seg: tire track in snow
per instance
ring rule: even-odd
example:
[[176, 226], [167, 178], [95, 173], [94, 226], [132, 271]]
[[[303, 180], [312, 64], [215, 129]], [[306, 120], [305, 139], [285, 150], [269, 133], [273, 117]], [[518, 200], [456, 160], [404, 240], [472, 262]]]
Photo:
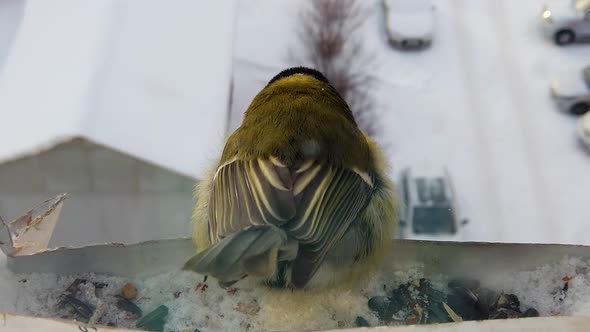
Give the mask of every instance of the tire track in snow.
[[[500, 202], [500, 195], [494, 182], [497, 172], [494, 166], [490, 145], [485, 133], [486, 124], [485, 119], [480, 113], [487, 111], [482, 107], [485, 103], [480, 102], [482, 99], [479, 95], [478, 85], [473, 73], [467, 68], [473, 68], [477, 65], [473, 60], [470, 47], [466, 44], [466, 40], [469, 40], [469, 34], [464, 31], [460, 23], [463, 22], [465, 7], [462, 0], [450, 0], [455, 16], [453, 24], [457, 38], [457, 43], [459, 50], [460, 63], [465, 64], [460, 68], [468, 109], [466, 114], [469, 114], [469, 123], [473, 125], [475, 137], [478, 146], [477, 155], [480, 165], [480, 172], [482, 187], [480, 189], [485, 199], [485, 204], [488, 215], [484, 220], [494, 223], [494, 226], [498, 225], [498, 221], [504, 220]], [[503, 238], [503, 229], [500, 227], [492, 227], [493, 234], [489, 233], [485, 235], [486, 240], [499, 239]]]
[[492, 21], [498, 34], [496, 34], [499, 44], [504, 44], [500, 51], [501, 57], [501, 61], [506, 69], [506, 73], [508, 78], [507, 83], [509, 87], [508, 92], [513, 106], [516, 123], [524, 143], [524, 147], [523, 151], [527, 162], [528, 172], [536, 206], [543, 209], [541, 213], [538, 214], [541, 219], [536, 221], [541, 223], [546, 229], [545, 234], [550, 235], [559, 233], [556, 223], [553, 201], [549, 199], [551, 195], [547, 190], [548, 187], [540, 168], [541, 162], [538, 149], [532, 134], [535, 125], [527, 125], [528, 121], [527, 117], [535, 115], [530, 113], [525, 92], [525, 88], [528, 84], [523, 78], [519, 58], [515, 51], [514, 43], [506, 17], [508, 10], [504, 0], [501, 1], [495, 0], [488, 1], [488, 7], [492, 17]]

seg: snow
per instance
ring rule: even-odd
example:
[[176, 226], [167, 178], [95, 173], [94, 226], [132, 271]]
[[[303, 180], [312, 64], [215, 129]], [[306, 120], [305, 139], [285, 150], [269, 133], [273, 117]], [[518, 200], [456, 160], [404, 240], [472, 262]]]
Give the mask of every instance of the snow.
[[[324, 329], [351, 326], [356, 316], [362, 316], [374, 326], [378, 324], [378, 320], [368, 308], [367, 302], [370, 297], [384, 295], [384, 286], [391, 291], [400, 285], [426, 277], [430, 279], [434, 288], [444, 291], [448, 278], [442, 275], [425, 273], [423, 265], [406, 271], [398, 271], [392, 274], [379, 273], [372, 278], [364, 289], [348, 290], [337, 289], [308, 292], [241, 287], [240, 283], [236, 292], [232, 294], [218, 287], [215, 281], [209, 279], [206, 290], [202, 290], [203, 280], [202, 276], [189, 272], [168, 272], [146, 278], [136, 279], [90, 274], [74, 276], [58, 276], [54, 274], [44, 274], [12, 275], [5, 271], [0, 271], [7, 282], [4, 287], [14, 294], [6, 293], [1, 289], [4, 299], [15, 299], [13, 303], [2, 301], [0, 310], [33, 316], [56, 317], [64, 313], [54, 308], [59, 296], [77, 277], [94, 282], [103, 282], [109, 285], [101, 290], [97, 298], [94, 288], [90, 282], [82, 286], [77, 298], [95, 304], [106, 303], [106, 314], [97, 321], [102, 324], [112, 322], [122, 327], [134, 327], [135, 321], [116, 307], [115, 302], [124, 284], [131, 281], [138, 289], [138, 298], [134, 301], [143, 311], [144, 315], [160, 305], [166, 305], [169, 309], [165, 331], [181, 331], [199, 329], [203, 331], [234, 331], [250, 329], [255, 331]], [[503, 276], [490, 275], [480, 280], [483, 286], [497, 292], [512, 293], [518, 296], [523, 311], [531, 307], [536, 308], [542, 316], [563, 315], [577, 315], [590, 316], [590, 265], [585, 261], [571, 257], [565, 257], [553, 264], [540, 266], [528, 271], [522, 271]], [[565, 276], [570, 278], [567, 291], [563, 291]]]
[[[234, 0], [212, 2], [202, 11], [202, 4], [187, 0], [176, 2], [173, 6], [156, 1], [102, 1], [95, 3], [77, 3], [61, 0], [49, 4], [41, 2], [26, 2], [18, 28], [13, 28], [14, 39], [10, 46], [0, 45], [0, 111], [6, 124], [0, 134], [0, 140], [11, 144], [0, 144], [0, 163], [33, 153], [70, 138], [79, 136], [186, 175], [198, 178], [222, 146], [225, 133], [230, 93], [234, 11]], [[0, 4], [15, 13], [14, 5], [10, 2]]]
[[[576, 258], [565, 258], [554, 264], [541, 266], [532, 271], [523, 271], [500, 277], [496, 276], [490, 279], [497, 279], [486, 284], [496, 289], [501, 289], [506, 293], [515, 293], [526, 307], [533, 307], [538, 310], [541, 316], [566, 315], [575, 315], [590, 316], [590, 277], [588, 273], [590, 267], [588, 263]], [[567, 291], [563, 291], [565, 277], [571, 277]]]
[[[465, 230], [465, 241], [482, 241], [590, 244], [588, 216], [587, 192], [590, 187], [590, 156], [579, 147], [576, 136], [576, 118], [560, 112], [549, 97], [549, 86], [552, 79], [568, 68], [581, 68], [589, 63], [589, 45], [575, 45], [565, 48], [558, 47], [542, 35], [540, 20], [544, 0], [503, 1], [489, 0], [464, 1], [442, 0], [436, 2], [436, 27], [432, 48], [418, 52], [404, 52], [390, 48], [386, 38], [382, 8], [379, 0], [368, 3], [373, 9], [373, 14], [363, 27], [366, 52], [376, 55], [380, 70], [374, 72], [382, 132], [378, 139], [385, 146], [393, 165], [395, 179], [404, 167], [420, 163], [447, 165], [454, 183], [462, 216], [471, 219]], [[230, 128], [235, 129], [250, 101], [272, 76], [285, 67], [295, 64], [289, 61], [289, 53], [299, 47], [296, 33], [297, 11], [302, 2], [294, 0], [284, 1], [258, 0], [239, 2], [234, 53], [234, 92]]]
[[208, 282], [206, 290], [202, 290], [197, 286], [202, 284], [203, 276], [188, 272], [171, 272], [144, 279], [132, 280], [118, 277], [90, 274], [63, 277], [52, 274], [13, 275], [9, 286], [16, 292], [16, 303], [11, 306], [5, 302], [0, 310], [19, 314], [48, 317], [58, 317], [63, 313], [55, 309], [60, 295], [77, 277], [108, 284], [97, 301], [93, 288], [89, 282], [83, 287], [77, 298], [98, 307], [97, 303], [107, 303], [107, 313], [97, 322], [101, 324], [115, 323], [122, 327], [133, 327], [138, 320], [130, 320], [127, 315], [116, 307], [116, 297], [125, 283], [131, 281], [136, 285], [139, 291], [138, 299], [134, 302], [143, 310], [144, 315], [162, 304], [169, 308], [166, 331], [179, 331], [198, 328], [202, 330], [229, 331], [245, 330], [247, 326], [256, 331], [326, 328], [335, 328], [344, 321], [350, 326], [356, 315], [363, 315], [370, 319], [369, 310], [366, 305], [367, 298], [358, 292], [336, 290], [313, 292], [272, 291], [258, 288], [248, 289], [239, 288], [235, 294], [231, 294], [217, 286], [216, 281]]

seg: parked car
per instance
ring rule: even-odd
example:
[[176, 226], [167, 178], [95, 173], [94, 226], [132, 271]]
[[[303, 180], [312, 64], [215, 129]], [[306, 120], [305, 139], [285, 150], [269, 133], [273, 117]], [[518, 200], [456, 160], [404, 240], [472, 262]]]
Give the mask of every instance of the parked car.
[[412, 239], [458, 241], [463, 239], [462, 225], [467, 224], [467, 220], [460, 221], [453, 186], [447, 168], [434, 169], [427, 167], [413, 167], [404, 169], [401, 174], [399, 187], [402, 195], [403, 203], [400, 209], [400, 220], [399, 237]]
[[561, 46], [581, 41], [590, 39], [590, 0], [572, 0], [553, 3], [550, 7], [545, 5], [541, 14], [542, 20], [543, 30], [548, 37], [553, 39], [555, 43]]
[[586, 149], [590, 152], [590, 113], [587, 113], [579, 119], [578, 126], [578, 137], [580, 141]]
[[392, 46], [406, 49], [413, 48], [421, 48], [431, 45], [434, 32], [434, 7], [431, 0], [382, 0], [385, 16], [386, 31], [388, 36], [389, 41]]
[[557, 105], [560, 110], [576, 115], [581, 115], [589, 111], [590, 111], [590, 64], [581, 70], [576, 70], [562, 73], [562, 74], [551, 82], [550, 92]]

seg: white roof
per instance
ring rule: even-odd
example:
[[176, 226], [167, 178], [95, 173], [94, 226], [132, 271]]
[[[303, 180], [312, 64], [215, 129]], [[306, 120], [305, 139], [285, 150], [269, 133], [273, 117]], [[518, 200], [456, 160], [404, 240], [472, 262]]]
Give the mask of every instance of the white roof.
[[415, 178], [420, 177], [432, 178], [441, 177], [445, 177], [448, 171], [446, 167], [442, 165], [438, 165], [434, 163], [424, 162], [416, 162], [415, 164], [408, 168], [411, 177]]
[[227, 125], [230, 93], [233, 29], [235, 0], [213, 1], [204, 6], [199, 2], [181, 0], [171, 3], [154, 0], [75, 2], [58, 0], [50, 2], [24, 2], [24, 15], [4, 64], [0, 63], [0, 113], [2, 124], [0, 131], [0, 163], [35, 153], [74, 137], [82, 137], [189, 176], [200, 177], [222, 148]]

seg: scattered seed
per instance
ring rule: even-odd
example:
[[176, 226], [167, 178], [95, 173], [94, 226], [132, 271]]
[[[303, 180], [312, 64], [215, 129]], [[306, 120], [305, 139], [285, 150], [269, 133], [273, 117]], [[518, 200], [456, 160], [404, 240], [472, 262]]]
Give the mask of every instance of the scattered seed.
[[251, 316], [255, 315], [260, 311], [260, 307], [258, 304], [254, 303], [238, 303], [236, 308], [235, 309], [240, 312]]
[[93, 306], [75, 298], [72, 294], [68, 294], [64, 296], [64, 303], [68, 305], [73, 308], [76, 313], [85, 320], [88, 321], [92, 316], [95, 310]]
[[136, 327], [142, 329], [153, 331], [162, 331], [166, 321], [165, 319], [169, 312], [168, 307], [164, 306], [165, 305], [161, 305], [149, 313], [144, 316], [141, 320], [136, 323]]
[[108, 305], [105, 303], [100, 303], [97, 307], [93, 314], [90, 318], [88, 322], [88, 324], [95, 324], [104, 316], [108, 309]]
[[122, 296], [117, 296], [118, 298], [116, 305], [118, 309], [125, 311], [134, 315], [136, 319], [142, 316], [142, 310], [136, 305], [131, 301]]
[[137, 297], [138, 291], [136, 287], [131, 283], [127, 283], [123, 286], [122, 290], [122, 294], [125, 299], [129, 300], [133, 300]]
[[364, 318], [361, 316], [357, 316], [355, 320], [355, 326], [360, 327], [370, 327], [370, 325], [368, 321]]
[[523, 317], [539, 317], [540, 314], [539, 313], [536, 309], [532, 308], [529, 308], [524, 312]]
[[451, 309], [445, 302], [442, 303], [444, 308], [454, 322], [459, 322], [463, 321], [462, 317], [460, 316]]

